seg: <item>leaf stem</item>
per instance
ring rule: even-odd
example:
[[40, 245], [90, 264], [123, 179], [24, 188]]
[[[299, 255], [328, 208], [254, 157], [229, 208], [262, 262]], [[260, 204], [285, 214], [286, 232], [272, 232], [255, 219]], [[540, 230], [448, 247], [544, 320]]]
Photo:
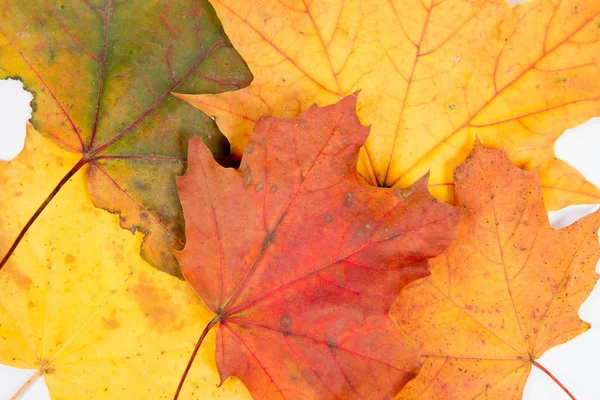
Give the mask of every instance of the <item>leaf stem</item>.
[[207, 325], [203, 331], [191, 355], [187, 365], [183, 374], [181, 378], [175, 394], [173, 400], [177, 400], [180, 394], [182, 388], [190, 369], [197, 354], [203, 341], [208, 333], [215, 325], [221, 321], [221, 315], [216, 315]]
[[20, 388], [10, 399], [11, 400], [17, 400], [29, 387], [33, 382], [43, 374], [42, 368], [39, 368]]
[[576, 400], [575, 396], [547, 369], [536, 361], [532, 359], [531, 361], [533, 365], [540, 369], [542, 371], [556, 383], [572, 400]]
[[70, 179], [76, 173], [89, 161], [82, 157], [73, 167], [61, 180], [36, 211], [22, 229], [10, 248], [4, 257], [0, 262], [0, 270], [2, 269], [16, 249], [22, 239], [39, 216], [61, 189]]

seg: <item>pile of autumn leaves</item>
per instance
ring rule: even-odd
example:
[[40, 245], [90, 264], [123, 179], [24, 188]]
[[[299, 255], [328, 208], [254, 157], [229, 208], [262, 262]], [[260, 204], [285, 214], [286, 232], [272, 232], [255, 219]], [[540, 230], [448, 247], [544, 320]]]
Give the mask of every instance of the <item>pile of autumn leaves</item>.
[[[176, 7], [131, 0], [114, 4], [8, 5], [0, 16], [0, 77], [19, 76], [35, 96], [35, 109], [24, 152], [15, 161], [0, 166], [0, 252], [4, 258], [0, 275], [0, 363], [38, 371], [15, 394], [43, 375], [53, 398], [173, 398], [199, 335], [202, 342], [179, 398], [343, 399], [520, 397], [532, 365], [553, 376], [535, 360], [549, 349], [589, 329], [576, 312], [597, 281], [599, 211], [558, 232], [549, 226], [544, 201], [552, 209], [580, 202], [598, 202], [600, 191], [552, 154], [551, 145], [563, 130], [597, 114], [600, 5], [533, 1], [513, 9], [502, 1], [424, 3], [364, 1], [277, 1], [213, 0], [216, 13], [207, 1], [183, 1]], [[231, 140], [231, 160], [242, 159], [238, 169], [223, 167], [229, 146], [217, 127]], [[577, 44], [579, 65], [567, 57]]]

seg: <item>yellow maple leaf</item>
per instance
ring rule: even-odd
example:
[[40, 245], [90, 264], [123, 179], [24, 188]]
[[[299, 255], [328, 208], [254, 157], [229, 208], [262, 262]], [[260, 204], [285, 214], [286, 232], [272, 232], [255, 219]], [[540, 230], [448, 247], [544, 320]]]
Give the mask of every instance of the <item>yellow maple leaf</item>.
[[[172, 398], [199, 333], [211, 316], [187, 283], [150, 267], [139, 255], [141, 233], [133, 235], [119, 228], [114, 216], [94, 207], [86, 189], [86, 177], [80, 173], [67, 184], [42, 214], [0, 273], [0, 362], [11, 366], [38, 370], [21, 390], [42, 375], [53, 399], [96, 398], [116, 399]], [[0, 243], [12, 240], [24, 216], [30, 215], [76, 160], [77, 156], [60, 149], [30, 128], [25, 150], [20, 156], [0, 169], [0, 215]], [[228, 380], [220, 389], [212, 348], [204, 345], [195, 361], [183, 398], [213, 398], [238, 399], [249, 398], [246, 388], [236, 379]], [[207, 339], [214, 343], [214, 334]]]
[[313, 103], [323, 105], [337, 102], [341, 96], [360, 90], [358, 112], [363, 123], [372, 125], [372, 133], [359, 159], [359, 174], [373, 185], [406, 187], [430, 170], [431, 191], [446, 202], [452, 200], [452, 170], [470, 153], [476, 136], [487, 148], [505, 148], [512, 162], [525, 169], [540, 168], [547, 208], [554, 209], [577, 203], [596, 203], [600, 201], [600, 191], [565, 163], [554, 159], [553, 143], [564, 131], [600, 113], [600, 2], [567, 0], [558, 3], [547, 0], [530, 1], [512, 8], [504, 0], [446, 1], [388, 0], [317, 0], [310, 2], [303, 0], [212, 0], [227, 33], [254, 73], [256, 79], [248, 88], [238, 92], [215, 95], [178, 95], [215, 118], [218, 124], [232, 142], [233, 151], [240, 155], [257, 118], [266, 113], [280, 117], [297, 115]]

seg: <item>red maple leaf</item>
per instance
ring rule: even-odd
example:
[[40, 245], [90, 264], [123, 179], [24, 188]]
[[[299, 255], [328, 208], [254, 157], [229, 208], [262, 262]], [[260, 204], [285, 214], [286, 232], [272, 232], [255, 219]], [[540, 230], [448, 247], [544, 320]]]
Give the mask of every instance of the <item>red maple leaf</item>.
[[388, 398], [398, 392], [419, 371], [419, 352], [401, 332], [389, 314], [391, 304], [405, 285], [428, 274], [427, 260], [443, 251], [453, 240], [459, 212], [429, 196], [425, 179], [405, 190], [372, 187], [358, 180], [355, 170], [359, 151], [370, 129], [361, 125], [355, 113], [356, 98], [351, 96], [332, 106], [321, 108], [314, 106], [297, 118], [283, 119], [263, 117], [257, 124], [238, 171], [219, 166], [201, 141], [193, 139], [190, 144], [188, 173], [177, 181], [186, 220], [188, 243], [178, 257], [184, 275], [206, 304], [216, 315], [203, 334], [217, 324], [216, 359], [221, 380], [234, 375], [242, 380], [256, 399]]

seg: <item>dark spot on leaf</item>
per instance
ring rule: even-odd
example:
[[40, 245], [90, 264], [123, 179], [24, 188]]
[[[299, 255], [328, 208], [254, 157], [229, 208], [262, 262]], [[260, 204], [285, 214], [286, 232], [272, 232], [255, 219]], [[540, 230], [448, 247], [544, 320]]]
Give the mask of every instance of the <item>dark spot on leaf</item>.
[[150, 188], [150, 186], [146, 183], [138, 180], [134, 180], [133, 183], [134, 188], [142, 192], [148, 191]]
[[403, 200], [408, 198], [409, 197], [414, 193], [414, 189], [412, 187], [408, 187], [403, 189], [401, 188], [395, 188], [394, 191], [397, 197]]
[[245, 188], [246, 188], [251, 184], [253, 180], [253, 176], [251, 171], [250, 166], [246, 166], [241, 172], [245, 183]]
[[262, 246], [263, 250], [267, 248], [275, 238], [275, 234], [272, 232], [270, 232], [264, 240]]
[[353, 196], [351, 192], [347, 192], [346, 195], [345, 200], [344, 200], [346, 204], [351, 204], [352, 202], [352, 198]]
[[280, 327], [285, 330], [289, 330], [291, 328], [292, 324], [291, 320], [287, 315], [282, 317], [279, 323]]

